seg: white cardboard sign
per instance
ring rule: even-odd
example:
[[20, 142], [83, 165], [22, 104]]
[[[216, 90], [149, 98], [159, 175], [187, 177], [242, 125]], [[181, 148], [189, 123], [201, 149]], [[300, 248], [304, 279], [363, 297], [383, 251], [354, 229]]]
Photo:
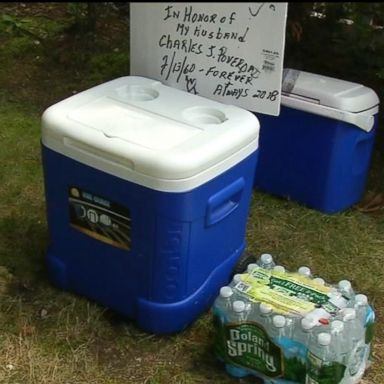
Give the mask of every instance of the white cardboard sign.
[[279, 115], [283, 64], [287, 3], [131, 3], [130, 35], [131, 39], [130, 58], [131, 74], [155, 79], [173, 87], [229, 104], [234, 104], [252, 111], [275, 115]]

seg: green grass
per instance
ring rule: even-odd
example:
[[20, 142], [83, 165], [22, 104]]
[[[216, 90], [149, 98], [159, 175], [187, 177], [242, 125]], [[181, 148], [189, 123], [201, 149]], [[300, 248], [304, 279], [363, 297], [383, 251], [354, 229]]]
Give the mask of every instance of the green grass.
[[[79, 383], [233, 383], [213, 356], [211, 343], [213, 332], [211, 313], [205, 313], [187, 330], [177, 335], [162, 337], [147, 334], [136, 328], [134, 324], [85, 299], [58, 290], [51, 285], [45, 269], [45, 253], [47, 242], [47, 230], [40, 150], [40, 112], [22, 103], [10, 103], [3, 99], [0, 108], [0, 126], [7, 128], [1, 133], [0, 171], [2, 183], [0, 187], [0, 265], [5, 266], [11, 275], [0, 275], [10, 288], [2, 296], [0, 306], [0, 383], [65, 383], [69, 381]], [[379, 361], [384, 357], [381, 348], [384, 338], [382, 326], [384, 279], [382, 265], [384, 223], [382, 211], [380, 215], [363, 214], [353, 208], [335, 215], [326, 215], [285, 200], [255, 191], [253, 196], [247, 231], [248, 250], [255, 254], [265, 251], [271, 252], [278, 262], [293, 270], [306, 264], [318, 275], [333, 283], [344, 278], [350, 279], [357, 290], [366, 293], [374, 305], [378, 315], [375, 348], [376, 361], [366, 376], [367, 383], [382, 384], [384, 370]]]
[[[67, 57], [51, 57], [40, 45], [33, 48], [33, 43], [24, 36], [8, 36], [0, 52], [3, 65], [0, 69], [0, 81], [4, 85], [0, 91], [0, 264], [0, 363], [0, 384], [62, 384], [66, 383], [87, 384], [120, 384], [124, 383], [171, 384], [256, 382], [251, 379], [236, 380], [228, 377], [213, 355], [212, 348], [213, 327], [211, 313], [203, 313], [192, 326], [177, 335], [160, 337], [142, 332], [131, 322], [88, 300], [57, 289], [50, 283], [45, 266], [45, 254], [48, 239], [40, 148], [40, 119], [42, 111], [50, 104], [77, 91], [126, 73], [128, 57], [122, 47], [128, 41], [119, 39], [109, 44], [101, 43], [93, 55], [86, 56], [72, 65]], [[344, 278], [350, 279], [357, 291], [366, 293], [374, 306], [378, 317], [374, 347], [375, 362], [364, 378], [363, 384], [384, 384], [384, 327], [384, 270], [383, 266], [384, 242], [384, 210], [380, 209], [371, 214], [360, 212], [354, 207], [336, 215], [326, 215], [295, 203], [254, 191], [247, 228], [248, 251], [256, 255], [266, 251], [272, 253], [277, 261], [292, 270], [302, 265], [309, 265], [314, 273], [333, 283]], [[382, 134], [378, 135], [367, 191], [382, 192], [384, 186], [382, 144]], [[60, 29], [56, 24], [48, 29], [52, 35]], [[120, 47], [117, 56], [111, 53], [109, 47]], [[39, 61], [32, 60], [36, 52], [45, 56]]]

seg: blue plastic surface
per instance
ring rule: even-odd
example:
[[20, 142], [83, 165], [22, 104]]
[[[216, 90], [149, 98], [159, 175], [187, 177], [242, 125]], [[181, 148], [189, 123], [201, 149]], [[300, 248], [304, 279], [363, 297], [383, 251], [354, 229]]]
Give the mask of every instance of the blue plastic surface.
[[[257, 159], [258, 150], [227, 171], [193, 190], [182, 193], [170, 193], [153, 190], [99, 171], [42, 146], [49, 234], [48, 261], [49, 271], [54, 283], [63, 289], [80, 294], [112, 309], [119, 313], [136, 321], [139, 327], [146, 331], [160, 334], [179, 332], [192, 323], [200, 314], [211, 306], [221, 286], [227, 283], [234, 267], [245, 247], [245, 232]], [[69, 192], [70, 188], [89, 192], [99, 200], [109, 202], [126, 209], [130, 216], [129, 249], [123, 249], [92, 237], [70, 225], [69, 202]], [[76, 215], [82, 216], [82, 208], [77, 206], [75, 210]]]
[[279, 196], [291, 199], [309, 207], [325, 213], [335, 213], [350, 207], [361, 199], [365, 188], [375, 136], [377, 129], [377, 114], [375, 118], [374, 128], [368, 133], [351, 124], [282, 106], [279, 117], [257, 114], [260, 123], [259, 156], [255, 177], [255, 187], [266, 192]]

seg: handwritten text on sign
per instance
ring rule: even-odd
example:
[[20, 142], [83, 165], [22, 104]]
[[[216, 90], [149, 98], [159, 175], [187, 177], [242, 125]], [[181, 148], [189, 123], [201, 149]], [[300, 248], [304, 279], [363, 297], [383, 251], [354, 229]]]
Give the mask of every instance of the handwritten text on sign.
[[250, 110], [275, 115], [279, 113], [287, 3], [131, 3], [131, 74], [157, 79], [169, 85], [225, 103], [235, 104]]

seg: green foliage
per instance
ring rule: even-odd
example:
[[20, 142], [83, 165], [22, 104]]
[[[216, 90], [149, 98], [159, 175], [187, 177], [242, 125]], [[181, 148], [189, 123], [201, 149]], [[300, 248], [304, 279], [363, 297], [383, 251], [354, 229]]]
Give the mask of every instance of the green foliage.
[[89, 64], [89, 75], [92, 80], [96, 82], [100, 82], [107, 77], [107, 78], [111, 79], [126, 75], [128, 74], [129, 70], [129, 54], [125, 51], [112, 51], [109, 53], [102, 53], [93, 55], [90, 59]]
[[31, 37], [35, 39], [40, 39], [40, 37], [32, 31], [33, 21], [28, 18], [24, 18], [20, 19], [9, 15], [3, 14], [0, 20], [0, 31], [2, 31], [13, 36], [18, 36], [16, 37], [25, 36]]
[[367, 79], [368, 85], [374, 85], [377, 80], [384, 78], [384, 28], [384, 3], [360, 3], [356, 2], [336, 3], [315, 3], [289, 3], [288, 10], [288, 25], [285, 58], [285, 66], [301, 69], [347, 80], [361, 82], [362, 78]]

